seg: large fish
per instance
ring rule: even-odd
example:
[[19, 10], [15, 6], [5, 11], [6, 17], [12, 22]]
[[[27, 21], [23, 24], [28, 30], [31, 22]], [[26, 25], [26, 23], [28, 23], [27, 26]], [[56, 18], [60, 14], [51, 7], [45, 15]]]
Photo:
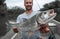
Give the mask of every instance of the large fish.
[[55, 14], [53, 9], [50, 10], [44, 11], [42, 11], [38, 14], [33, 16], [32, 18], [28, 19], [23, 18], [23, 22], [19, 24], [17, 24], [18, 28], [19, 29], [23, 31], [34, 31], [39, 29], [41, 27], [38, 27], [37, 20], [38, 22], [38, 23], [43, 24], [45, 24], [52, 20], [54, 17], [55, 19], [56, 13]]

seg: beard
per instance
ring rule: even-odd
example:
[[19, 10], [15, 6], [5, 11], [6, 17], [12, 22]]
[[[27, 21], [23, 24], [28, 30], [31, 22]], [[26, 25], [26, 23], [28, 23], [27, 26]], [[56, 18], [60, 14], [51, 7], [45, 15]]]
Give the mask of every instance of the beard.
[[32, 10], [32, 6], [28, 6], [27, 5], [26, 10]]

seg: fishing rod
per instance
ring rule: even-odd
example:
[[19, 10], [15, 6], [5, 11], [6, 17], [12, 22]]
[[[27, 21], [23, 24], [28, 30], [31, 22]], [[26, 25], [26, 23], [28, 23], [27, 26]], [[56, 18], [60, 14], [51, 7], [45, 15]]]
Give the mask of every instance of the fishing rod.
[[38, 2], [38, 0], [35, 0], [39, 8], [40, 8], [40, 6]]

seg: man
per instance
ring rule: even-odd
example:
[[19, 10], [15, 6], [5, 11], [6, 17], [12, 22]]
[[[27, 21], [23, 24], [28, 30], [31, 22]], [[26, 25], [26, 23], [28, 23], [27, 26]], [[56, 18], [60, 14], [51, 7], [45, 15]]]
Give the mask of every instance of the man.
[[[35, 13], [32, 9], [33, 4], [33, 0], [24, 0], [24, 5], [26, 9], [26, 12], [25, 12], [17, 17], [17, 23], [22, 23], [23, 22], [23, 18], [29, 19], [35, 15], [39, 13], [40, 12], [36, 12], [35, 10]], [[37, 39], [39, 37], [40, 33], [41, 32], [35, 32], [34, 34], [36, 35], [32, 35], [29, 39]], [[23, 34], [24, 39], [28, 39], [28, 37], [27, 32], [24, 32], [24, 36]]]

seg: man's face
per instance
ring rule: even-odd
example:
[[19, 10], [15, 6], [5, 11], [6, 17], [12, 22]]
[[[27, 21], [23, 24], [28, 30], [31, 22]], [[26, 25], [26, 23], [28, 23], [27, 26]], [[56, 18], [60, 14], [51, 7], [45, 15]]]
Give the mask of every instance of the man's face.
[[24, 0], [24, 3], [26, 10], [32, 10], [33, 0]]

